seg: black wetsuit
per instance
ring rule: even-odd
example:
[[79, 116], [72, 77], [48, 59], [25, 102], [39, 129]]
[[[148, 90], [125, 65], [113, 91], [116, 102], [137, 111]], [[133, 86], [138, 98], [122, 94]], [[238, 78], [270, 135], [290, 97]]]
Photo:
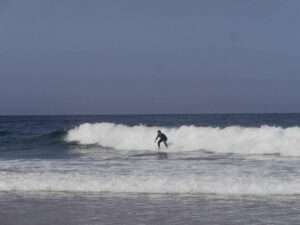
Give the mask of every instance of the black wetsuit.
[[168, 147], [167, 142], [166, 144], [167, 140], [167, 136], [165, 134], [161, 133], [158, 134], [156, 139], [160, 138], [159, 139], [158, 143], [158, 147], [160, 147], [160, 143], [163, 142], [164, 142], [165, 146]]

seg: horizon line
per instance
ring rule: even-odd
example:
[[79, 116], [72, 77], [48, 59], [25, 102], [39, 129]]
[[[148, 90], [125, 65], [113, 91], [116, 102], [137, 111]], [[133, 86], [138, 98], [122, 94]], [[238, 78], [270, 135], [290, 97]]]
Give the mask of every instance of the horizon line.
[[8, 116], [142, 116], [161, 115], [246, 115], [257, 114], [255, 115], [261, 114], [259, 115], [268, 114], [300, 114], [300, 112], [250, 112], [252, 113], [246, 112], [228, 112], [224, 113], [123, 113], [125, 114], [119, 113], [115, 113], [107, 114], [109, 113], [98, 114], [94, 113], [90, 114], [89, 113], [85, 114], [0, 114], [1, 117]]

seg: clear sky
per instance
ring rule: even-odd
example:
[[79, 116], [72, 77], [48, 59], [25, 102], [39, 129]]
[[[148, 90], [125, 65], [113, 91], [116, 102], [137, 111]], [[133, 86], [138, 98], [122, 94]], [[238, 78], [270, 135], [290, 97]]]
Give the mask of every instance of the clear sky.
[[76, 114], [173, 113], [211, 113], [300, 112], [300, 1], [294, 0], [142, 0], [0, 0], [0, 114]]

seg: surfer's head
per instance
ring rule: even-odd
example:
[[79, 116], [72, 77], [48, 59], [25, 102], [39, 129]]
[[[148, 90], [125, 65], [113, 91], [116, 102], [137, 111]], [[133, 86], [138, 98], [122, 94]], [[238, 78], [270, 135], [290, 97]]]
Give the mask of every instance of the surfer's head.
[[158, 129], [157, 133], [161, 133], [160, 129], [159, 131]]

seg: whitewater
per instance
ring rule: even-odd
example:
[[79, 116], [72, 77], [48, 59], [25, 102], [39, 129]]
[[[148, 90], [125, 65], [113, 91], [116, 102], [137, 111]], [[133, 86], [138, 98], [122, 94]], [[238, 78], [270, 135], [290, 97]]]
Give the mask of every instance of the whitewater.
[[168, 149], [163, 150], [167, 152], [181, 152], [202, 150], [217, 153], [259, 154], [279, 154], [283, 156], [300, 156], [300, 127], [292, 127], [286, 128], [271, 126], [251, 127], [231, 126], [223, 128], [214, 127], [181, 126], [176, 128], [160, 127], [150, 127], [143, 125], [129, 126], [121, 124], [109, 123], [84, 123], [68, 131], [67, 135], [65, 140], [69, 142], [77, 142], [83, 145], [89, 145], [96, 144], [103, 147], [119, 150], [147, 150], [152, 151], [156, 150], [153, 143], [157, 130], [161, 130], [167, 134], [170, 143]]

